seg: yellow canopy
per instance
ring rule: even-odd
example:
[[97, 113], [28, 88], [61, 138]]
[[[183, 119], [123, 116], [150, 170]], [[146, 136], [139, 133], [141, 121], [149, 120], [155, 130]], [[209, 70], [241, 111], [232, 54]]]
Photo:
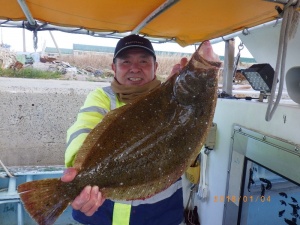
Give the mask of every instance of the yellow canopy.
[[[275, 9], [275, 3], [259, 0], [173, 0], [169, 1], [159, 0], [0, 0], [0, 18], [3, 20], [9, 19], [15, 21], [26, 21], [28, 17], [21, 8], [22, 1], [27, 6], [29, 14], [37, 21], [54, 25], [69, 27], [77, 27], [97, 32], [114, 32], [119, 33], [135, 31], [137, 33], [152, 37], [159, 37], [172, 39], [183, 46], [220, 37], [273, 20], [277, 17], [278, 13]], [[162, 8], [169, 4], [171, 7]]]

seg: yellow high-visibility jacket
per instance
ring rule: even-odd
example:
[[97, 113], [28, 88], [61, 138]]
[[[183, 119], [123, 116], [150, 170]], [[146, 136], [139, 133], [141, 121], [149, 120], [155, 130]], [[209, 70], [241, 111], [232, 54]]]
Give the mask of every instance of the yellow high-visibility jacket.
[[66, 167], [72, 167], [76, 155], [79, 149], [83, 143], [88, 134], [98, 123], [102, 121], [103, 117], [111, 110], [125, 105], [125, 103], [118, 100], [115, 94], [110, 87], [98, 88], [90, 93], [87, 97], [84, 104], [80, 109], [77, 118], [76, 122], [68, 129], [67, 134], [67, 148], [65, 154], [65, 163]]

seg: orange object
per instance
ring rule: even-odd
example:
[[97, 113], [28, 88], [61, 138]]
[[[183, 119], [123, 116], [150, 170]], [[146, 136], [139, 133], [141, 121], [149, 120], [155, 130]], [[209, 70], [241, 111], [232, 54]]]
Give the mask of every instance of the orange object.
[[[153, 37], [160, 37], [172, 39], [184, 46], [220, 37], [276, 19], [278, 13], [275, 8], [278, 3], [270, 2], [259, 0], [234, 0], [210, 1], [188, 0], [181, 0], [159, 13], [155, 14], [145, 26], [141, 26], [139, 33]], [[165, 0], [140, 1], [132, 0], [121, 1], [115, 0], [96, 0], [82, 1], [66, 0], [62, 1], [56, 0], [51, 1], [45, 0], [33, 0], [25, 2], [33, 18], [36, 20], [60, 26], [85, 28], [92, 31], [115, 32], [119, 33], [130, 32], [139, 26], [144, 19], [166, 2]], [[21, 8], [17, 0], [0, 0], [0, 19], [23, 20], [27, 19]]]
[[195, 166], [193, 166], [189, 167], [186, 171], [185, 174], [187, 178], [192, 184], [196, 184], [199, 183], [200, 175], [200, 165], [198, 161], [197, 162]]

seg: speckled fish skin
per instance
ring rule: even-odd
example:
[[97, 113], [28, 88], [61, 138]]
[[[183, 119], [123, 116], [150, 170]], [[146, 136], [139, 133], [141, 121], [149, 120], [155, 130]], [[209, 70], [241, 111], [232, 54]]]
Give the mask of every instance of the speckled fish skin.
[[[181, 71], [179, 75], [175, 75], [150, 94], [111, 112], [91, 131], [77, 155], [74, 166], [79, 172], [77, 176], [72, 182], [66, 183], [62, 182], [58, 179], [51, 179], [26, 183], [19, 186], [18, 190], [27, 210], [39, 224], [52, 224], [63, 210], [81, 191], [87, 185], [97, 185], [104, 196], [109, 199], [124, 200], [145, 199], [167, 188], [179, 178], [194, 160], [203, 145], [212, 122], [216, 103], [218, 82], [217, 77], [220, 63], [207, 61], [199, 55], [201, 46], [194, 54], [186, 67]], [[45, 190], [39, 195], [36, 190], [49, 188], [53, 193], [47, 198], [43, 200], [47, 195]], [[33, 200], [40, 206], [32, 206]], [[50, 211], [51, 215], [46, 215], [45, 211]]]

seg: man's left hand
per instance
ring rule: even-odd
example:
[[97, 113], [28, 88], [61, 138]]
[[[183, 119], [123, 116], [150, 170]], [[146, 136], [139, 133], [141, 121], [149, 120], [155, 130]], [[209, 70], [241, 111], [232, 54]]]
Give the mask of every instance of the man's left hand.
[[181, 59], [180, 62], [180, 63], [174, 65], [170, 75], [169, 75], [167, 79], [168, 79], [177, 73], [181, 71], [184, 66], [186, 66], [187, 62], [188, 64], [188, 59], [185, 57]]

